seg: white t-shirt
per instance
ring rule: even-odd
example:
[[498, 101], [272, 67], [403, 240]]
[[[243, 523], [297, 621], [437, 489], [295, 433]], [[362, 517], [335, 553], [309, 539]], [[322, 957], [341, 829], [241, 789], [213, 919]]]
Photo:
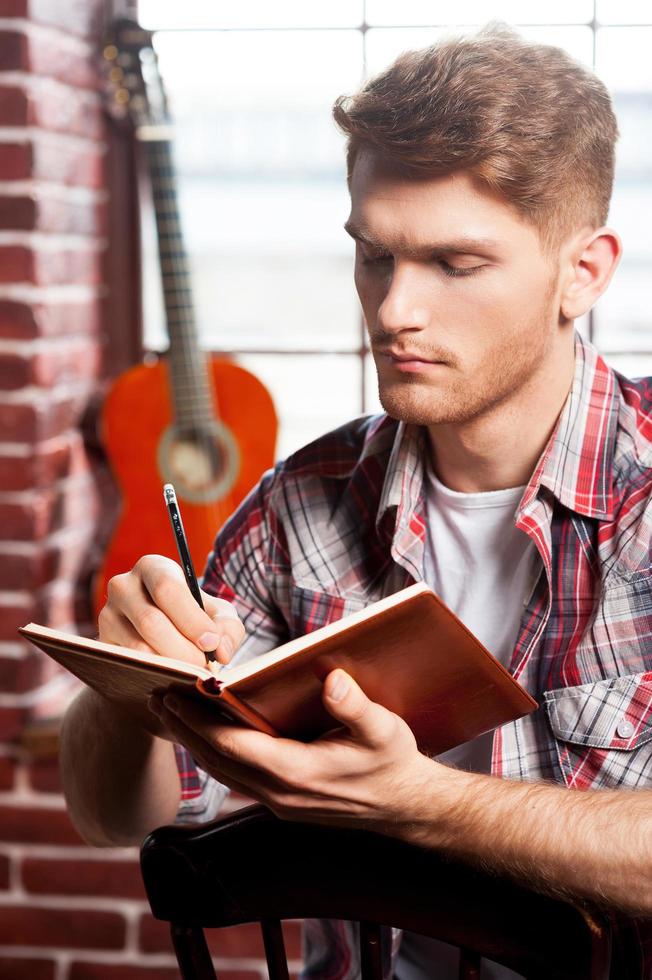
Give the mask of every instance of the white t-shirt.
[[[462, 493], [446, 488], [429, 468], [427, 475], [427, 537], [424, 561], [424, 579], [498, 660], [507, 666], [517, 639], [524, 605], [528, 600], [541, 569], [541, 559], [531, 539], [513, 524], [525, 487], [478, 493]], [[395, 972], [396, 980], [458, 980], [459, 952], [452, 946], [406, 931], [403, 936]], [[490, 772], [491, 762], [492, 732], [442, 754], [439, 759], [469, 771]], [[519, 975], [486, 959], [483, 963], [483, 980], [515, 980]]]

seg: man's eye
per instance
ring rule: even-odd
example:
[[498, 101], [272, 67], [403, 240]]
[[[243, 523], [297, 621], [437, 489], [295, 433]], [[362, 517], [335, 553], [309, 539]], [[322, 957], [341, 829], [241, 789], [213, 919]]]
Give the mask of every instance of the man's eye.
[[439, 261], [444, 274], [450, 277], [461, 277], [473, 275], [480, 270], [484, 266], [480, 265], [475, 267], [456, 267], [451, 265], [441, 258]]

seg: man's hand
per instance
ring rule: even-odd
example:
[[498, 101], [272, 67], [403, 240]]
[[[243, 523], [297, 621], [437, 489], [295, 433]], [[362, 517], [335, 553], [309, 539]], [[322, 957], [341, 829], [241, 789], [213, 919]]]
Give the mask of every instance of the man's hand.
[[[141, 558], [131, 571], [111, 578], [108, 584], [108, 600], [98, 616], [99, 637], [103, 641], [205, 666], [204, 651], [215, 651], [219, 662], [227, 664], [245, 636], [244, 628], [234, 607], [228, 602], [202, 592], [203, 611], [191, 594], [180, 566], [169, 558], [156, 555], [148, 555]], [[134, 719], [152, 734], [162, 737], [170, 737], [149, 712], [143, 711]]]
[[153, 700], [151, 706], [173, 738], [186, 746], [200, 766], [219, 781], [267, 806], [283, 819], [361, 827], [392, 833], [414, 807], [414, 799], [422, 794], [436, 764], [420, 753], [411, 730], [399, 716], [367, 698], [355, 681], [342, 669], [332, 671], [324, 681], [323, 701], [334, 720], [334, 730], [309, 743], [274, 737], [229, 723], [216, 723], [212, 709], [175, 695]]
[[163, 556], [148, 555], [141, 558], [130, 572], [115, 576], [108, 583], [108, 601], [99, 615], [100, 640], [202, 665], [206, 664], [202, 651], [216, 650], [217, 660], [227, 664], [244, 637], [244, 629], [234, 608], [230, 603], [202, 592], [203, 610], [198, 605], [187, 586], [182, 570], [177, 563]]

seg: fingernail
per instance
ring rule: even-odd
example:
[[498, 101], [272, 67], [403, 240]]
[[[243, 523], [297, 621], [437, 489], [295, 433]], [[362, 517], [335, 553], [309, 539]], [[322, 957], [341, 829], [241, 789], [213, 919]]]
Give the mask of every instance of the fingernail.
[[174, 696], [170, 695], [166, 695], [163, 700], [163, 703], [166, 708], [172, 712], [176, 712], [178, 708], [178, 700]]
[[221, 638], [217, 635], [210, 632], [206, 632], [200, 636], [197, 642], [198, 645], [202, 651], [213, 651], [218, 647]]
[[349, 688], [349, 683], [346, 677], [342, 672], [336, 675], [335, 683], [331, 683], [328, 695], [332, 701], [339, 701], [345, 696]]
[[234, 644], [232, 640], [229, 636], [226, 635], [221, 638], [219, 645], [219, 651], [225, 655], [229, 660], [234, 651]]
[[162, 710], [162, 706], [160, 701], [157, 697], [151, 696], [148, 701], [148, 707], [156, 716], [160, 716]]

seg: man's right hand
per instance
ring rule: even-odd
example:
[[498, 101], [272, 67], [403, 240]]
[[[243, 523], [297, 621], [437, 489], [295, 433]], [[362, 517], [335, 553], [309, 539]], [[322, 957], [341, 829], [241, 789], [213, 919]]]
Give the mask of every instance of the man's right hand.
[[[233, 604], [201, 592], [205, 610], [201, 609], [189, 590], [181, 566], [164, 556], [148, 555], [140, 558], [131, 571], [111, 578], [108, 584], [108, 600], [98, 616], [99, 638], [103, 641], [205, 666], [204, 651], [215, 651], [219, 663], [228, 663], [246, 634]], [[153, 714], [146, 725], [150, 732], [161, 733]]]
[[203, 651], [215, 651], [219, 663], [228, 663], [244, 637], [244, 628], [232, 603], [201, 592], [205, 610], [201, 609], [190, 592], [181, 569], [177, 563], [163, 556], [149, 555], [140, 558], [131, 571], [111, 578], [108, 584], [108, 601], [99, 614], [100, 640], [205, 666]]

